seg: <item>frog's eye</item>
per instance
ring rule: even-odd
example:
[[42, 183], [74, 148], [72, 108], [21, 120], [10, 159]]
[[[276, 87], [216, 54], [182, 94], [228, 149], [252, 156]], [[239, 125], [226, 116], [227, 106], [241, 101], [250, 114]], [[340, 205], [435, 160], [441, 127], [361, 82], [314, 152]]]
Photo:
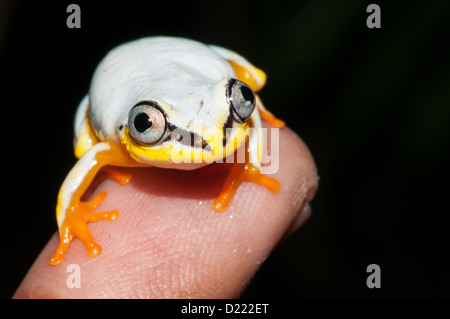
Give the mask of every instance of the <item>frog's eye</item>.
[[147, 101], [135, 105], [131, 110], [128, 117], [128, 125], [131, 136], [138, 142], [144, 144], [153, 144], [160, 140], [164, 134], [166, 129], [166, 120], [164, 114], [155, 102]]
[[245, 122], [251, 115], [255, 108], [256, 103], [255, 94], [249, 86], [243, 82], [235, 79], [230, 79], [228, 84], [227, 95], [227, 99], [233, 110], [233, 114], [235, 119], [239, 122]]

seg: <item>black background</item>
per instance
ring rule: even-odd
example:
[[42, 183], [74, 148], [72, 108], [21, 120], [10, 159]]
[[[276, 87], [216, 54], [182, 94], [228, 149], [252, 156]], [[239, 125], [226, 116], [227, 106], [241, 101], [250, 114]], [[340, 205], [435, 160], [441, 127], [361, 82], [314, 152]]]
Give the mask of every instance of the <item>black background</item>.
[[[449, 232], [448, 183], [450, 104], [449, 1], [377, 1], [381, 8], [381, 29], [367, 29], [366, 22], [368, 1], [233, 1], [161, 2], [149, 1], [103, 2], [71, 1], [81, 6], [81, 29], [68, 29], [66, 25], [68, 0], [53, 3], [14, 1], [11, 10], [4, 11], [0, 47], [0, 64], [2, 120], [1, 135], [3, 166], [3, 203], [0, 225], [0, 297], [9, 298], [42, 248], [57, 228], [54, 213], [57, 192], [65, 176], [75, 162], [72, 149], [72, 131], [73, 115], [80, 100], [87, 91], [94, 68], [109, 49], [123, 42], [150, 35], [168, 35], [188, 37], [207, 43], [220, 45], [240, 53], [268, 74], [268, 82], [261, 95], [266, 106], [298, 133], [309, 146], [315, 158], [320, 178], [320, 187], [312, 206], [313, 216], [293, 237], [279, 246], [259, 271], [242, 297], [249, 298], [334, 298], [449, 297], [450, 236]], [[366, 267], [373, 262], [381, 267], [381, 289], [368, 289]]]

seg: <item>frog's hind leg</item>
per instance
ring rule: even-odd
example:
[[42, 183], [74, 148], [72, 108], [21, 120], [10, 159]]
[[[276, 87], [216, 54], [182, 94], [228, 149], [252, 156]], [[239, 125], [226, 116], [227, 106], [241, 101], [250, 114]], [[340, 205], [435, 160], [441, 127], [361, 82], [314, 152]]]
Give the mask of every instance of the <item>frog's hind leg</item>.
[[281, 128], [285, 126], [285, 122], [283, 120], [279, 119], [268, 110], [264, 107], [264, 105], [258, 95], [256, 95], [256, 102], [257, 100], [256, 106], [260, 114], [261, 118], [265, 120], [273, 127], [277, 128]]

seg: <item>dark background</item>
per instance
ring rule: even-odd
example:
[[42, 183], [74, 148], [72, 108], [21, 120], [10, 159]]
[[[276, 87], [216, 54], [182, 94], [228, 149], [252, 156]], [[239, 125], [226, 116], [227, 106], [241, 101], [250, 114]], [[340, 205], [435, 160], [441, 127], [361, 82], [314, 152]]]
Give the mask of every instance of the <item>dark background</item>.
[[[54, 214], [57, 192], [65, 176], [75, 162], [72, 149], [72, 126], [75, 109], [87, 90], [94, 68], [109, 49], [123, 42], [150, 35], [171, 35], [191, 38], [207, 43], [220, 45], [240, 53], [268, 74], [268, 82], [261, 96], [267, 107], [280, 117], [307, 142], [315, 158], [320, 176], [320, 187], [312, 206], [313, 216], [295, 235], [276, 249], [250, 284], [243, 297], [302, 298], [371, 298], [450, 297], [450, 250], [448, 184], [450, 101], [449, 1], [373, 1], [381, 6], [381, 29], [367, 29], [366, 22], [368, 1], [291, 1], [274, 1], [217, 1], [177, 2], [135, 1], [115, 2], [59, 1], [52, 4], [34, 1], [6, 1], [0, 5], [0, 66], [2, 119], [3, 201], [0, 225], [0, 297], [10, 298], [42, 248], [57, 228]], [[68, 29], [66, 8], [72, 2], [81, 6], [81, 29]], [[381, 267], [381, 289], [368, 289], [366, 267], [373, 262]]]

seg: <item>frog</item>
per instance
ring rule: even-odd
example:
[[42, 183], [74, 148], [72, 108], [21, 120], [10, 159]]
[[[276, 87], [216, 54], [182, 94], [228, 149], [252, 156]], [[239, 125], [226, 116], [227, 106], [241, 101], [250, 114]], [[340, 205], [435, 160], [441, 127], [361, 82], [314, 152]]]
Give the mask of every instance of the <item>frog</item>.
[[107, 178], [125, 186], [133, 176], [118, 169], [126, 167], [151, 167], [185, 170], [199, 169], [213, 163], [221, 163], [225, 159], [243, 149], [246, 155], [245, 160], [233, 163], [221, 191], [213, 202], [211, 207], [218, 212], [224, 212], [240, 184], [244, 181], [256, 183], [275, 193], [280, 190], [280, 183], [276, 179], [261, 173], [264, 144], [264, 134], [247, 134], [252, 129], [262, 128], [262, 120], [266, 120], [272, 127], [281, 128], [286, 124], [266, 109], [257, 93], [266, 84], [266, 74], [238, 53], [216, 45], [209, 45], [187, 38], [163, 36], [150, 36], [127, 42], [114, 48], [100, 61], [93, 74], [87, 94], [81, 101], [75, 113], [74, 128], [74, 151], [77, 161], [62, 183], [57, 197], [56, 218], [59, 231], [59, 244], [49, 263], [54, 266], [61, 263], [72, 241], [77, 238], [84, 243], [87, 254], [92, 257], [100, 256], [102, 248], [94, 239], [87, 224], [103, 220], [112, 221], [119, 217], [119, 211], [93, 212], [107, 196], [106, 191], [101, 191], [91, 199], [87, 200], [101, 180]]

